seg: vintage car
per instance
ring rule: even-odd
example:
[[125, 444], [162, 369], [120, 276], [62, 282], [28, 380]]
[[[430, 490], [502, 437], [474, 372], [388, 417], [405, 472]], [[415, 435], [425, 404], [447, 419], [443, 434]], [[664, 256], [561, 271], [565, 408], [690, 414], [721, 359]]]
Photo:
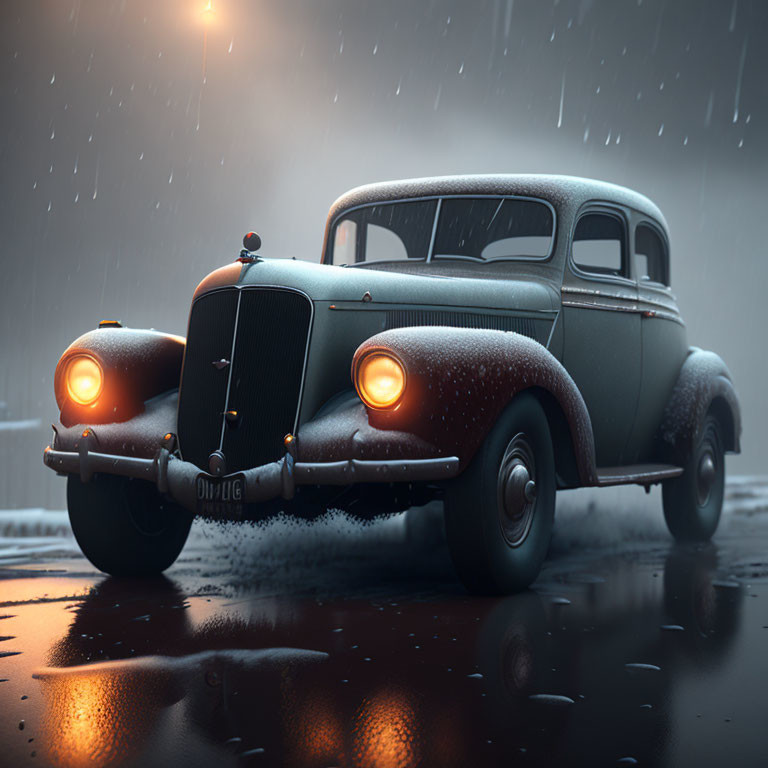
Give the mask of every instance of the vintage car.
[[553, 527], [556, 490], [578, 487], [661, 483], [665, 519], [677, 540], [707, 540], [718, 526], [724, 490], [724, 453], [740, 451], [740, 411], [730, 374], [718, 355], [690, 347], [670, 283], [668, 232], [662, 212], [644, 196], [611, 184], [568, 176], [496, 175], [430, 178], [368, 185], [348, 192], [330, 208], [321, 263], [257, 256], [261, 238], [249, 232], [237, 260], [209, 274], [194, 294], [186, 338], [106, 322], [73, 342], [58, 361], [54, 385], [61, 416], [44, 463], [68, 478], [68, 507], [74, 533], [84, 553], [99, 569], [114, 574], [156, 574], [173, 563], [184, 545], [193, 515], [255, 521], [281, 512], [312, 517], [331, 507], [365, 518], [444, 499], [448, 545], [459, 577], [471, 592], [504, 593], [522, 589], [535, 579], [546, 555]]

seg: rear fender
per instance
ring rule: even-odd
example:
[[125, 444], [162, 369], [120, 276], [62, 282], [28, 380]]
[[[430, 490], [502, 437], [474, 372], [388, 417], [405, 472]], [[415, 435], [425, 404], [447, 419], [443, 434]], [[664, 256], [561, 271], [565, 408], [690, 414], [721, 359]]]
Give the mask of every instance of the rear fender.
[[723, 361], [717, 354], [692, 347], [689, 351], [664, 412], [656, 440], [658, 454], [662, 460], [679, 465], [684, 465], [692, 453], [706, 414], [711, 410], [721, 424], [727, 452], [740, 453], [741, 417], [740, 408], [730, 372]]
[[[126, 421], [144, 412], [144, 402], [170, 390], [178, 388], [185, 345], [184, 338], [155, 331], [112, 327], [106, 327], [88, 332], [73, 342], [62, 355], [57, 365], [54, 381], [55, 394], [61, 413], [61, 423], [66, 427], [78, 424], [102, 424]], [[74, 356], [83, 353], [90, 355], [100, 364], [104, 375], [103, 390], [96, 403], [90, 406], [79, 405], [68, 397], [64, 377], [68, 361]]]
[[[353, 359], [353, 381], [358, 363], [368, 353], [377, 350], [393, 353], [406, 366], [407, 384], [403, 399], [396, 409], [384, 411], [367, 409], [368, 424], [376, 430], [410, 433], [425, 443], [439, 447], [440, 455], [457, 455], [463, 468], [468, 464], [505, 407], [515, 395], [525, 390], [534, 390], [550, 420], [556, 456], [568, 456], [565, 466], [575, 466], [577, 476], [562, 485], [596, 485], [594, 440], [589, 415], [581, 394], [567, 371], [545, 347], [530, 338], [515, 333], [487, 330], [439, 327], [411, 327], [386, 331], [370, 338], [359, 347]], [[563, 439], [569, 443], [568, 449], [563, 450]]]

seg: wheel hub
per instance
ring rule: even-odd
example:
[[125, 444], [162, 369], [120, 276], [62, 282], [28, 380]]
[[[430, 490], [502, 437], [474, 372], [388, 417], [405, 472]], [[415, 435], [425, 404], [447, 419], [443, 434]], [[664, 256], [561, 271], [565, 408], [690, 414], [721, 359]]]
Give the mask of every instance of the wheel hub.
[[519, 432], [509, 443], [501, 463], [498, 480], [498, 501], [500, 525], [505, 539], [511, 547], [519, 546], [526, 538], [532, 522], [537, 490], [535, 478], [535, 463], [533, 451], [526, 435]]
[[697, 469], [697, 492], [699, 505], [702, 506], [707, 503], [717, 472], [713, 455], [709, 451], [705, 451], [701, 457]]

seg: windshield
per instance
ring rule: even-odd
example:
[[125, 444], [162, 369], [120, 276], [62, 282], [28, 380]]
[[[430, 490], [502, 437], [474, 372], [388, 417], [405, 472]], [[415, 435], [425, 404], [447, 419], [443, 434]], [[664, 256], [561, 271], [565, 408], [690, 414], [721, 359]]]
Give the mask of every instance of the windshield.
[[485, 261], [504, 259], [546, 259], [550, 254], [554, 233], [554, 214], [549, 206], [540, 201], [517, 198], [485, 197], [464, 197], [388, 203], [360, 207], [345, 214], [335, 223], [331, 258], [334, 265], [384, 261], [442, 259], [446, 258]]

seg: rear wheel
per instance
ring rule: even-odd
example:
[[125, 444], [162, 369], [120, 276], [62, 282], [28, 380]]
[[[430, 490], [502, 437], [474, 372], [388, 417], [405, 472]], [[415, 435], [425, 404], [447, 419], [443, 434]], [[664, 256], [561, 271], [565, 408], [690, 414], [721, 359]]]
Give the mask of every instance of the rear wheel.
[[662, 482], [662, 492], [664, 516], [669, 530], [677, 541], [708, 541], [717, 528], [721, 514], [724, 493], [725, 473], [724, 445], [721, 428], [717, 419], [710, 413], [705, 418], [699, 439], [680, 477]]
[[145, 576], [159, 574], [175, 561], [186, 542], [193, 516], [173, 503], [166, 501], [150, 482], [108, 475], [96, 475], [86, 484], [78, 477], [70, 474], [67, 489], [69, 516], [73, 532], [81, 549], [90, 562], [103, 572], [117, 576]]
[[547, 553], [553, 525], [556, 492], [553, 449], [547, 419], [537, 399], [531, 393], [523, 393], [515, 398], [502, 414], [470, 465], [446, 492], [446, 531], [450, 553], [460, 579], [472, 593], [505, 594], [522, 590], [535, 580]]

